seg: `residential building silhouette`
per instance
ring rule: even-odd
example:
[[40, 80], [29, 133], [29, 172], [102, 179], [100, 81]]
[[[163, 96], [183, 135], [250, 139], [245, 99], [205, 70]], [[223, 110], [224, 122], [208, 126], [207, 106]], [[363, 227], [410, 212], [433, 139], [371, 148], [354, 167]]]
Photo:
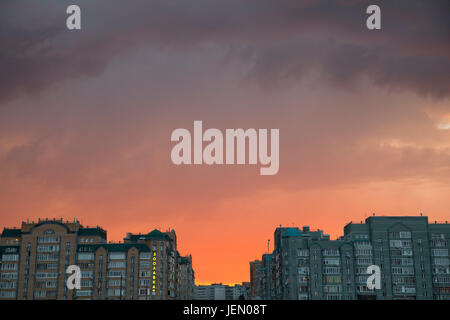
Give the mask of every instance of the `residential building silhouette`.
[[[191, 256], [182, 257], [178, 252], [176, 235], [174, 230], [163, 232], [156, 229], [146, 234], [127, 234], [123, 243], [107, 243], [107, 231], [99, 227], [92, 228], [84, 227], [76, 219], [72, 222], [54, 219], [35, 222], [23, 222], [20, 229], [4, 229], [0, 238], [0, 299], [33, 300], [37, 299], [80, 300], [148, 300], [193, 299], [194, 275]], [[70, 265], [79, 266], [81, 273], [81, 288], [70, 290], [66, 284], [70, 274], [65, 272]]]
[[[344, 228], [344, 235], [335, 241], [320, 230], [312, 231], [307, 226], [302, 229], [294, 227], [278, 227], [274, 233], [275, 246], [272, 254], [264, 254], [261, 261], [250, 261], [252, 273], [259, 276], [251, 276], [252, 288], [261, 288], [252, 292], [252, 298], [283, 300], [391, 300], [395, 299], [450, 300], [450, 277], [449, 254], [450, 225], [447, 221], [442, 223], [429, 223], [426, 216], [371, 216], [362, 223], [348, 223]], [[366, 269], [373, 264], [380, 268], [381, 288], [372, 290], [367, 287], [368, 274]]]

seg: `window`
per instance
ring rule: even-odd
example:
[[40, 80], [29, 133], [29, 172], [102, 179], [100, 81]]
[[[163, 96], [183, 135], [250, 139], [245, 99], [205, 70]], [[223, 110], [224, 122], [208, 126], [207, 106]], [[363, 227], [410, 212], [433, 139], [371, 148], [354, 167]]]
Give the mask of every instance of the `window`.
[[0, 273], [0, 279], [11, 280], [17, 279], [18, 275], [18, 273], [17, 272], [11, 273], [11, 272], [9, 273]]
[[442, 256], [447, 257], [448, 255], [448, 249], [432, 249], [432, 256]]
[[111, 261], [110, 263], [109, 261], [108, 268], [125, 268], [125, 262], [123, 261]]
[[16, 296], [16, 291], [3, 291], [5, 292], [0, 292], [0, 298], [15, 298]]
[[309, 268], [307, 267], [302, 267], [298, 268], [298, 274], [301, 275], [308, 275], [309, 273]]
[[399, 235], [400, 239], [410, 239], [411, 237], [411, 232], [409, 231], [401, 231], [403, 232], [399, 232]]
[[402, 250], [402, 255], [405, 256], [411, 256], [413, 255], [413, 251], [410, 249], [406, 249]]
[[327, 276], [323, 276], [323, 282], [327, 284], [340, 283], [341, 283], [341, 276], [339, 275], [332, 275], [334, 276], [327, 275], [329, 276], [325, 275]]
[[116, 270], [112, 271], [108, 271], [108, 277], [124, 277], [125, 275], [125, 270]]
[[122, 290], [122, 293], [120, 289], [108, 289], [107, 292], [107, 296], [113, 296], [118, 297], [122, 295], [123, 297], [125, 294], [125, 290]]
[[341, 286], [339, 285], [324, 285], [323, 287], [323, 291], [326, 293], [338, 293], [342, 291]]
[[1, 270], [17, 270], [18, 268], [17, 269], [17, 264], [9, 263], [3, 263], [1, 266]]
[[37, 248], [37, 252], [59, 252], [59, 245], [38, 245]]
[[59, 237], [57, 236], [46, 236], [42, 237], [38, 237], [38, 243], [59, 243]]
[[396, 274], [400, 275], [403, 274], [410, 275], [414, 274], [414, 271], [413, 267], [392, 267], [392, 274]]
[[57, 270], [58, 268], [58, 264], [56, 263], [39, 263], [37, 264], [36, 265], [36, 269], [39, 270], [46, 270], [44, 269], [53, 270]]
[[44, 290], [35, 290], [34, 294], [35, 298], [46, 297], [46, 291]]
[[372, 258], [370, 257], [358, 257], [356, 260], [356, 264], [359, 265], [371, 265], [372, 263]]
[[327, 249], [323, 250], [323, 256], [339, 256], [339, 250], [337, 249]]
[[116, 287], [122, 286], [120, 285], [124, 286], [126, 285], [126, 281], [124, 278], [122, 281], [122, 285], [121, 283], [120, 279], [116, 279], [118, 280], [110, 280], [108, 281], [108, 285], [109, 287], [113, 287], [118, 286]]
[[433, 233], [431, 236], [432, 239], [435, 240], [442, 239], [440, 240], [445, 240], [445, 235], [443, 234], [439, 234]]
[[81, 269], [90, 269], [94, 267], [94, 263], [78, 263], [78, 265], [80, 268]]
[[36, 256], [36, 260], [39, 261], [58, 261], [59, 257], [59, 255], [51, 254], [37, 254]]
[[56, 279], [57, 277], [57, 273], [53, 272], [37, 272], [36, 275], [36, 279]]
[[139, 291], [139, 295], [150, 295], [150, 289], [146, 288], [140, 288]]
[[150, 277], [151, 273], [150, 271], [140, 271], [139, 273], [139, 277]]
[[142, 279], [140, 280], [139, 281], [139, 285], [142, 286], [150, 286], [150, 280], [148, 279]]
[[111, 252], [113, 253], [109, 253], [109, 259], [114, 260], [115, 260], [125, 259], [125, 253], [123, 252]]
[[340, 268], [338, 267], [324, 267], [323, 269], [323, 273], [326, 274], [339, 274], [340, 272]]
[[35, 285], [35, 288], [43, 289], [46, 288], [56, 288], [57, 284], [55, 280], [51, 280], [49, 281], [37, 281]]
[[307, 249], [297, 249], [297, 256], [300, 257], [308, 257], [309, 255], [309, 250]]
[[94, 253], [90, 252], [85, 252], [83, 253], [78, 253], [77, 259], [80, 260], [94, 260]]
[[140, 264], [140, 268], [150, 268], [150, 261], [141, 261]]
[[7, 281], [9, 282], [0, 282], [0, 289], [15, 289], [16, 287], [16, 282], [11, 282]]
[[449, 264], [449, 258], [434, 258], [433, 261], [433, 265], [444, 266], [448, 266]]
[[140, 259], [151, 259], [151, 253], [149, 252], [141, 252], [140, 255]]
[[93, 279], [93, 271], [81, 271], [81, 278], [88, 279]]
[[340, 259], [338, 258], [324, 258], [323, 260], [323, 264], [326, 265], [340, 265]]
[[91, 296], [92, 294], [92, 290], [77, 290], [76, 293], [76, 295], [81, 297], [82, 296]]
[[17, 254], [3, 254], [2, 259], [2, 261], [18, 261], [19, 255]]

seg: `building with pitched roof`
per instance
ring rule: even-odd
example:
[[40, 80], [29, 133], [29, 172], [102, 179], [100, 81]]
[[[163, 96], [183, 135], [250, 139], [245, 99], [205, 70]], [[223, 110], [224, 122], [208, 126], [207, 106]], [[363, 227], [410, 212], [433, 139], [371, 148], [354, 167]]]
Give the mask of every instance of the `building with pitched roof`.
[[[156, 229], [146, 234], [127, 234], [123, 243], [107, 243], [107, 231], [99, 227], [83, 227], [79, 221], [50, 220], [46, 219], [36, 222], [23, 222], [20, 229], [5, 228], [0, 237], [0, 299], [15, 299], [24, 300], [47, 299], [70, 300], [76, 299], [85, 300], [147, 300], [192, 299], [195, 276], [192, 266], [192, 256], [182, 257], [177, 250], [175, 230], [164, 232]], [[80, 288], [70, 289], [67, 285], [70, 274], [65, 272], [72, 264], [80, 268]]]

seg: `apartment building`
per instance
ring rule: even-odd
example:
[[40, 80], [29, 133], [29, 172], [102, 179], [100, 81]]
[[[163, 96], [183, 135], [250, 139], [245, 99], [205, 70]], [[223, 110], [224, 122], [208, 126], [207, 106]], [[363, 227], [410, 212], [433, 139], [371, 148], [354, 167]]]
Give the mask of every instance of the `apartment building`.
[[[192, 266], [192, 256], [182, 257], [176, 249], [176, 235], [174, 229], [164, 233], [155, 229], [147, 234], [127, 235], [123, 243], [107, 243], [107, 232], [100, 227], [90, 228], [82, 226], [79, 221], [70, 222], [61, 220], [40, 220], [36, 222], [23, 222], [20, 229], [4, 229], [0, 238], [0, 299], [15, 299], [24, 300], [47, 299], [70, 300], [76, 299], [85, 300], [125, 300], [192, 299], [195, 275]], [[81, 273], [80, 288], [71, 290], [66, 285], [70, 273], [65, 272], [70, 265], [79, 266]]]
[[179, 266], [178, 275], [178, 283], [177, 288], [179, 288], [178, 296], [182, 300], [188, 300], [194, 298], [195, 278], [194, 271], [192, 267], [192, 257], [191, 255], [184, 257], [179, 256], [179, 261], [178, 268]]
[[261, 296], [262, 294], [261, 290], [262, 290], [261, 284], [262, 278], [262, 263], [259, 259], [254, 261], [250, 262], [250, 280], [251, 285], [250, 292], [250, 296], [253, 298], [257, 298]]
[[[273, 253], [263, 255], [259, 270], [263, 273], [260, 277], [251, 277], [253, 288], [260, 288], [262, 299], [311, 300], [361, 300], [426, 299], [450, 300], [449, 240], [450, 236], [450, 223], [428, 223], [428, 218], [424, 216], [408, 217], [385, 217], [371, 216], [363, 222], [347, 224], [344, 228], [344, 235], [335, 241], [320, 230], [312, 231], [306, 226], [301, 230], [295, 227], [285, 228], [277, 228], [274, 233], [275, 247]], [[380, 267], [381, 289], [371, 289], [367, 287], [368, 269], [372, 264]], [[251, 267], [256, 264], [251, 261]]]
[[197, 300], [244, 300], [248, 299], [250, 287], [243, 284], [236, 284], [232, 286], [219, 283], [218, 284], [204, 285], [200, 285], [195, 287], [194, 292], [194, 299]]

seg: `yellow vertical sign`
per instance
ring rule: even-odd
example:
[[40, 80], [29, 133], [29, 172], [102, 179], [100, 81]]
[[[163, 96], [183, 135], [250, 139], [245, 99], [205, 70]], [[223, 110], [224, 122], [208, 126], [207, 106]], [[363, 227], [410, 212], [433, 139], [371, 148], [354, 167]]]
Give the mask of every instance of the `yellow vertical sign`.
[[157, 261], [157, 252], [155, 251], [153, 252], [152, 261], [152, 291], [154, 295], [156, 292], [156, 279], [157, 271], [156, 273], [157, 267], [156, 269]]

